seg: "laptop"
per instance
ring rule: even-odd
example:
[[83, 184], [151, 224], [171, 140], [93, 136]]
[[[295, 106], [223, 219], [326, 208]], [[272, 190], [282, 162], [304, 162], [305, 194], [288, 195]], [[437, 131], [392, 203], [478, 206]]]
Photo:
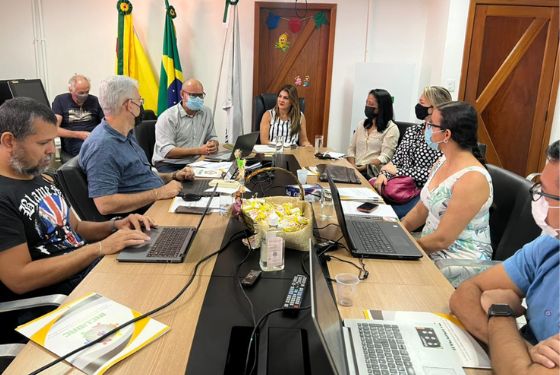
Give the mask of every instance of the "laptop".
[[181, 263], [186, 255], [190, 246], [204, 219], [208, 211], [212, 198], [211, 196], [196, 227], [160, 226], [151, 229], [149, 233], [150, 239], [148, 242], [141, 245], [128, 247], [122, 250], [117, 256], [117, 260], [123, 262], [154, 263]]
[[206, 161], [232, 161], [235, 159], [234, 152], [235, 150], [240, 149], [243, 157], [248, 156], [252, 151], [256, 143], [260, 133], [258, 132], [255, 132], [247, 134], [238, 136], [232, 151], [225, 151], [210, 155], [204, 157]]
[[414, 243], [408, 236], [404, 229], [397, 222], [385, 220], [377, 217], [350, 215], [344, 215], [338, 190], [329, 173], [328, 179], [337, 218], [343, 235], [348, 245], [352, 256], [357, 257], [382, 258], [412, 260], [421, 258], [423, 256]]
[[435, 324], [425, 323], [399, 322], [380, 320], [351, 319], [341, 320], [335, 300], [330, 291], [316, 252], [310, 250], [310, 267], [311, 315], [319, 337], [329, 360], [333, 373], [338, 375], [359, 374], [446, 375], [454, 375], [465, 374], [457, 356], [447, 340], [443, 331]]
[[[199, 179], [201, 178], [190, 181], [183, 181], [181, 194], [195, 194], [203, 196], [217, 195], [213, 193], [205, 191], [212, 187], [209, 184], [212, 179]], [[237, 166], [235, 162], [232, 162], [230, 167], [224, 176], [224, 181], [229, 181], [233, 179], [237, 171]]]

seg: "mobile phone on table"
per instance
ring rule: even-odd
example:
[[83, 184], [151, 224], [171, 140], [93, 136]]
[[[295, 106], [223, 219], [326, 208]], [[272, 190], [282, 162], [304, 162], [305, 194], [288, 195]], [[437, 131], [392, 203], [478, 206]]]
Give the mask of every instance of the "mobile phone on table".
[[357, 210], [361, 212], [368, 213], [372, 212], [378, 205], [378, 204], [367, 202], [364, 203], [357, 207]]

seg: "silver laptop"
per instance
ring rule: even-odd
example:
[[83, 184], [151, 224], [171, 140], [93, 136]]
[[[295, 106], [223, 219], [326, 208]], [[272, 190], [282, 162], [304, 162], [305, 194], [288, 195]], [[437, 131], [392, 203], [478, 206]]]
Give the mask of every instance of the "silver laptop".
[[151, 237], [148, 242], [138, 246], [127, 247], [118, 254], [117, 260], [123, 262], [156, 263], [181, 263], [186, 255], [191, 244], [207, 213], [212, 199], [211, 195], [196, 227], [160, 226], [153, 228], [147, 234]]
[[424, 323], [419, 324], [376, 320], [354, 319], [341, 321], [336, 303], [329, 289], [316, 253], [310, 250], [310, 270], [311, 312], [313, 321], [334, 373], [340, 375], [352, 374], [423, 375], [453, 375], [464, 374], [458, 358], [448, 342], [444, 333], [437, 325]]
[[382, 258], [412, 260], [421, 258], [423, 256], [414, 243], [409, 237], [403, 228], [397, 222], [383, 220], [385, 219], [375, 217], [351, 215], [344, 215], [338, 190], [329, 173], [327, 173], [334, 206], [340, 228], [348, 245], [352, 255], [356, 257]]
[[247, 134], [238, 136], [232, 151], [225, 151], [221, 152], [211, 155], [205, 156], [205, 160], [210, 161], [232, 161], [235, 159], [234, 152], [235, 150], [240, 149], [243, 157], [248, 156], [252, 151], [255, 145], [257, 140], [260, 133], [258, 132], [254, 132]]

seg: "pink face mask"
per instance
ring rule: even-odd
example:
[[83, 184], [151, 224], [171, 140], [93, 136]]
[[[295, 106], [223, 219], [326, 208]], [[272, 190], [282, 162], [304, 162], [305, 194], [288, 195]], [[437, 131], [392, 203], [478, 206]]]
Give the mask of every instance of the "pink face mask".
[[547, 201], [544, 197], [542, 197], [536, 201], [532, 201], [532, 214], [536, 224], [542, 229], [544, 234], [554, 237], [559, 237], [560, 229], [555, 229], [546, 223], [546, 217], [547, 219], [549, 209], [560, 209], [560, 207], [550, 207]]

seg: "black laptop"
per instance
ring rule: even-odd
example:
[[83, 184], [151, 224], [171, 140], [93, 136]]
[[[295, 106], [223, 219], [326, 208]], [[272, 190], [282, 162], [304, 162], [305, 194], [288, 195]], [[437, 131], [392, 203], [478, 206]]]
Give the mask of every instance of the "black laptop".
[[258, 132], [254, 132], [247, 134], [238, 136], [232, 151], [227, 151], [221, 152], [211, 155], [205, 156], [205, 160], [210, 161], [232, 161], [235, 159], [234, 152], [235, 150], [240, 149], [243, 157], [248, 156], [252, 151], [255, 145], [257, 140], [260, 133]]
[[[205, 191], [212, 187], [208, 184], [213, 180], [211, 179], [198, 178], [191, 181], [183, 181], [181, 194], [196, 194], [202, 196], [218, 195], [220, 194]], [[230, 167], [224, 176], [224, 180], [229, 181], [233, 179], [237, 171], [237, 166], [235, 162], [232, 162]]]
[[328, 180], [332, 195], [336, 215], [342, 232], [353, 256], [358, 257], [401, 259], [412, 260], [422, 258], [422, 254], [398, 222], [390, 221], [375, 217], [351, 215], [344, 215], [338, 190], [331, 178], [329, 173]]

